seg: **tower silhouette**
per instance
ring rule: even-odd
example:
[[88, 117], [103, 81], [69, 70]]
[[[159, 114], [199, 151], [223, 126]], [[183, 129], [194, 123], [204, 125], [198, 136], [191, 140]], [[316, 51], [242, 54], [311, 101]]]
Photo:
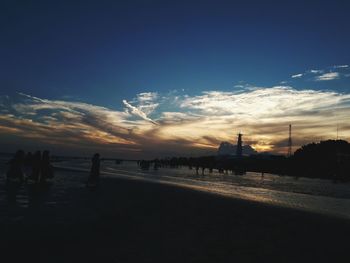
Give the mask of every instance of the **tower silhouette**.
[[242, 138], [243, 134], [239, 133], [238, 136], [237, 142], [236, 155], [237, 157], [241, 157], [242, 155], [243, 148], [242, 147]]
[[289, 158], [292, 154], [292, 126], [293, 125], [289, 124], [289, 132], [288, 147], [288, 151], [287, 155]]

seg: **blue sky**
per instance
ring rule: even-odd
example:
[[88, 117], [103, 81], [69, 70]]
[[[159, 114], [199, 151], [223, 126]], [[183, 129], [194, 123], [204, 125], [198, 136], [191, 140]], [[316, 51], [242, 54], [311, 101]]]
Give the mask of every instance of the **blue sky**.
[[[241, 90], [253, 90], [284, 86], [296, 91], [335, 92], [337, 96], [345, 96], [349, 93], [350, 71], [347, 66], [350, 62], [350, 35], [348, 35], [350, 3], [346, 1], [289, 1], [54, 1], [9, 1], [1, 6], [0, 12], [2, 40], [0, 44], [0, 82], [2, 101], [9, 97], [12, 102], [7, 110], [16, 118], [23, 117], [20, 112], [13, 111], [13, 104], [19, 104], [23, 98], [18, 93], [52, 101], [79, 102], [102, 107], [115, 112], [134, 111], [133, 118], [141, 118], [132, 107], [146, 110], [145, 116], [153, 120], [161, 118], [164, 112], [177, 112], [192, 115], [196, 113], [187, 108], [178, 106], [189, 97], [194, 99], [213, 91], [237, 93]], [[153, 106], [144, 106], [136, 99], [152, 92], [158, 99], [152, 98]], [[217, 141], [232, 136], [232, 130], [226, 135], [218, 136]], [[176, 99], [183, 101], [175, 105], [164, 101]], [[275, 143], [270, 143], [266, 150], [274, 150]], [[40, 111], [38, 115], [43, 116], [48, 112]], [[3, 127], [12, 128], [8, 122]], [[179, 135], [176, 139], [185, 139]]]

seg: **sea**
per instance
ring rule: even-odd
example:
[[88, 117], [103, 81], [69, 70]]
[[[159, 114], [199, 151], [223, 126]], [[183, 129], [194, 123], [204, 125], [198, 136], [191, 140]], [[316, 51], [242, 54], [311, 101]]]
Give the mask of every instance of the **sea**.
[[[120, 178], [145, 181], [152, 183], [172, 185], [227, 197], [261, 203], [273, 206], [290, 208], [335, 217], [350, 219], [350, 183], [338, 183], [328, 180], [286, 176], [248, 172], [242, 175], [220, 173], [214, 170], [211, 174], [207, 169], [203, 175], [188, 167], [168, 168], [161, 167], [155, 171], [152, 166], [149, 170], [141, 170], [136, 161], [124, 161], [120, 164], [110, 160], [103, 160], [101, 164], [101, 184], [103, 184], [103, 178]], [[90, 159], [68, 159], [53, 163], [55, 170], [55, 178], [49, 182], [46, 196], [42, 204], [54, 207], [60, 203], [70, 203], [67, 194], [86, 187], [86, 183], [91, 163]], [[30, 209], [33, 205], [33, 186], [23, 184], [14, 191], [8, 185], [5, 180], [8, 167], [7, 163], [12, 156], [4, 154], [0, 156], [0, 208], [5, 208], [0, 215], [0, 221], [5, 217], [10, 220], [16, 220], [16, 216], [20, 216], [20, 212], [14, 213], [8, 213], [17, 209]]]

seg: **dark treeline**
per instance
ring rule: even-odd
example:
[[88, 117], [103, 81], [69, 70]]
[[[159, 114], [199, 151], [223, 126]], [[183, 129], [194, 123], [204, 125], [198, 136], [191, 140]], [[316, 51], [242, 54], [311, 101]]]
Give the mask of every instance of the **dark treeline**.
[[347, 141], [341, 140], [328, 140], [317, 143], [313, 143], [305, 145], [298, 149], [291, 158], [291, 165], [289, 168], [290, 172], [304, 177], [314, 177], [348, 181], [350, 180], [350, 145]]
[[280, 155], [272, 155], [260, 154], [240, 157], [230, 156], [215, 156], [191, 157], [177, 157], [161, 159], [157, 159], [150, 161], [139, 161], [140, 167], [146, 170], [153, 166], [155, 170], [162, 167], [176, 168], [180, 166], [187, 166], [191, 169], [194, 169], [197, 174], [211, 173], [214, 169], [222, 173], [233, 173], [241, 176], [247, 172], [269, 173], [281, 175], [287, 175], [297, 177], [305, 177], [329, 179], [342, 181], [346, 181], [350, 180], [350, 145], [347, 141], [341, 140], [329, 140], [318, 143], [313, 143], [305, 145], [298, 149], [291, 158]]

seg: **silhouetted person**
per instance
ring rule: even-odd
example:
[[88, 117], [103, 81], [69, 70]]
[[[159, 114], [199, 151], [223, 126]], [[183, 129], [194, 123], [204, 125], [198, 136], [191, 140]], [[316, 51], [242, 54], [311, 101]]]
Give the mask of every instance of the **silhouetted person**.
[[40, 151], [36, 151], [32, 159], [32, 172], [28, 179], [35, 181], [36, 183], [40, 180], [39, 179], [41, 168], [41, 153]]
[[154, 162], [154, 170], [158, 170], [159, 166], [160, 168], [160, 163], [158, 159], [155, 159]]
[[33, 156], [31, 152], [28, 152], [25, 156], [24, 160], [23, 171], [25, 177], [27, 178], [31, 174], [32, 170], [32, 162]]
[[42, 183], [46, 181], [46, 179], [54, 177], [53, 176], [53, 168], [51, 164], [50, 165], [50, 160], [49, 151], [44, 151], [42, 156], [41, 167], [41, 171], [40, 182]]
[[199, 165], [197, 163], [195, 168], [196, 172], [197, 176], [199, 172]]
[[149, 170], [150, 166], [150, 162], [145, 160], [141, 160], [143, 161], [140, 161], [140, 168], [143, 170]]
[[18, 150], [15, 154], [12, 160], [9, 161], [9, 165], [10, 165], [9, 169], [7, 172], [7, 180], [12, 179], [19, 179], [22, 183], [23, 179], [23, 166], [25, 153], [22, 150]]
[[92, 162], [92, 166], [91, 167], [89, 179], [88, 183], [96, 185], [99, 183], [100, 171], [100, 156], [97, 152], [93, 157], [91, 161]]
[[32, 165], [32, 162], [33, 156], [31, 152], [28, 152], [25, 157], [24, 164], [30, 166]]

